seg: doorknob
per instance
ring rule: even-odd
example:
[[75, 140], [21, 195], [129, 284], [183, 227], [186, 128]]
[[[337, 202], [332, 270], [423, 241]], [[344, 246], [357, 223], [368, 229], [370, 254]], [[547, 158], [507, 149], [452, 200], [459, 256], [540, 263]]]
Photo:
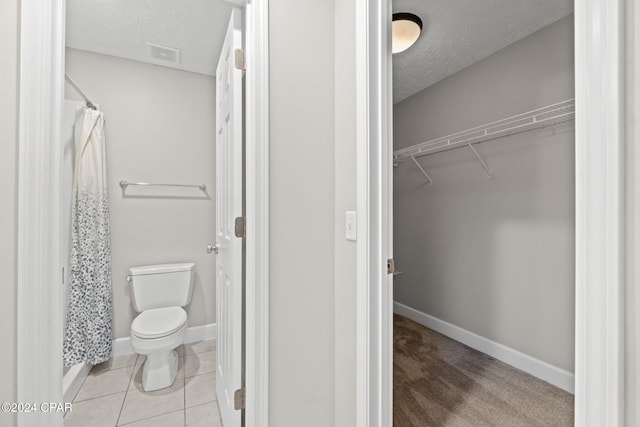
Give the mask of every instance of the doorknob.
[[208, 244], [206, 248], [208, 254], [214, 252], [217, 256], [220, 245], [216, 243], [212, 244]]

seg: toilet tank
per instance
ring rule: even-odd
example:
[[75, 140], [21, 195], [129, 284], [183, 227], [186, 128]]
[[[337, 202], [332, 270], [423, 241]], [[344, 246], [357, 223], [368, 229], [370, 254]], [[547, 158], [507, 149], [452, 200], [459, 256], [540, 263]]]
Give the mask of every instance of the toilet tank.
[[150, 309], [173, 306], [186, 306], [191, 300], [193, 288], [195, 263], [179, 263], [175, 264], [167, 264], [131, 267], [129, 273], [131, 277], [132, 299], [135, 310], [139, 312]]

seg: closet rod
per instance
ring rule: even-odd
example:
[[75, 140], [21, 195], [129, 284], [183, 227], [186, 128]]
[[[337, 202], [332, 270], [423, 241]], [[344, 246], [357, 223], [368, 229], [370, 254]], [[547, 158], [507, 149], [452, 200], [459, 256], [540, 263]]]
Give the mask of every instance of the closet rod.
[[92, 110], [97, 110], [97, 108], [88, 98], [81, 90], [71, 79], [65, 72], [65, 79], [74, 90], [75, 91], [82, 97], [86, 104], [87, 108], [94, 109]]
[[[575, 114], [575, 103], [574, 98], [554, 104], [533, 110], [503, 119], [455, 133], [395, 151], [393, 155], [394, 161], [400, 161], [412, 158], [415, 162], [414, 158], [461, 147], [471, 147], [476, 155], [473, 145], [479, 143], [502, 137], [513, 135], [531, 130], [569, 121], [573, 119]], [[491, 172], [484, 162], [480, 159], [489, 176]]]

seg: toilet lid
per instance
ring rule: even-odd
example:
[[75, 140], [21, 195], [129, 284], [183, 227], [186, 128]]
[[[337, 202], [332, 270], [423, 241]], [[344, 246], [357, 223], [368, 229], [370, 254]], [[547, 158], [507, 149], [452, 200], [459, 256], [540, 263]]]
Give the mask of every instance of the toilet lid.
[[131, 328], [131, 332], [140, 338], [159, 338], [167, 336], [175, 332], [184, 326], [187, 321], [187, 313], [180, 307], [175, 306], [173, 307], [167, 307], [145, 310], [136, 317], [132, 323]]

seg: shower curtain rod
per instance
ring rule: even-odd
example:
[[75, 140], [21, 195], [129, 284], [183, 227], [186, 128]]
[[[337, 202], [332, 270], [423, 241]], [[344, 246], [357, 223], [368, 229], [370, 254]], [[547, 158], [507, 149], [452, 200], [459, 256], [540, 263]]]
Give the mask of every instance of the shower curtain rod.
[[71, 79], [65, 72], [65, 79], [72, 87], [84, 100], [86, 104], [87, 108], [94, 109], [92, 110], [97, 110], [97, 108], [87, 97], [80, 89]]

